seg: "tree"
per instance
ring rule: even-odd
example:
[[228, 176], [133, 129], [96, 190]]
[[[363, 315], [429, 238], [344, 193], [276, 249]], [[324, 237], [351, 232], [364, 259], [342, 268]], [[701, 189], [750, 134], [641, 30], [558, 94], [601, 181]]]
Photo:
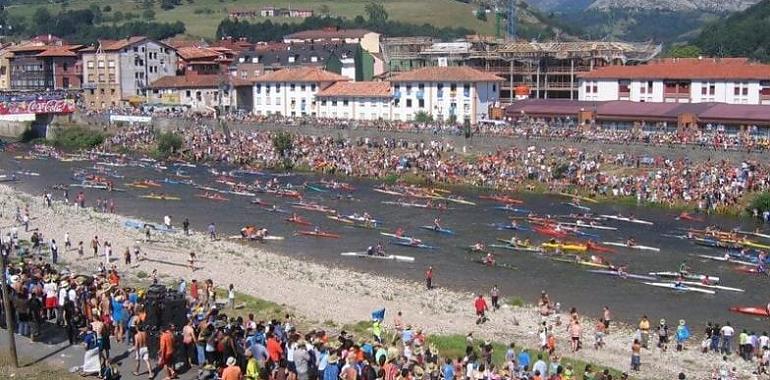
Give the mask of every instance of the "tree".
[[103, 7], [102, 10], [104, 13], [108, 13], [112, 11], [112, 7], [109, 5], [107, 5]]
[[151, 20], [155, 18], [156, 14], [154, 10], [150, 9], [147, 9], [143, 11], [143, 18], [147, 20]]
[[692, 45], [687, 44], [685, 45], [679, 45], [671, 46], [666, 55], [670, 57], [677, 58], [694, 58], [702, 56], [702, 51], [700, 47]]
[[330, 15], [330, 7], [326, 4], [322, 4], [319, 8], [319, 12], [322, 16], [327, 17]]
[[365, 7], [365, 11], [368, 17], [368, 21], [374, 25], [382, 26], [387, 22], [388, 18], [388, 14], [383, 5], [379, 3], [373, 2], [369, 2]]
[[284, 169], [289, 170], [293, 167], [293, 163], [291, 159], [290, 154], [293, 148], [293, 136], [287, 132], [282, 131], [274, 135], [272, 139], [272, 143], [274, 148], [282, 159], [282, 164]]
[[433, 122], [433, 118], [431, 115], [424, 111], [418, 111], [414, 116], [414, 120], [415, 122], [424, 124], [431, 123]]
[[53, 23], [53, 19], [49, 11], [45, 8], [38, 8], [33, 15], [32, 22], [39, 28], [48, 28], [49, 24]]
[[160, 4], [161, 9], [166, 10], [170, 10], [181, 4], [181, 0], [161, 0], [161, 6]]
[[173, 154], [174, 154], [180, 150], [183, 144], [183, 140], [181, 136], [171, 132], [159, 134], [156, 151], [159, 157], [168, 157]]
[[487, 17], [486, 10], [484, 7], [479, 7], [476, 12], [476, 18], [481, 21], [485, 22], [487, 21]]

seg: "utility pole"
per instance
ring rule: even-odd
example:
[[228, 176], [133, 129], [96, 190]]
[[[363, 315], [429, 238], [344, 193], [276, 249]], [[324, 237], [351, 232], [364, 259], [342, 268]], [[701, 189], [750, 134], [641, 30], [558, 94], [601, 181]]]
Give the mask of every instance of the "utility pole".
[[19, 365], [16, 347], [14, 330], [13, 319], [11, 315], [11, 308], [10, 295], [8, 291], [7, 280], [6, 275], [7, 257], [4, 253], [0, 259], [2, 262], [2, 274], [0, 275], [2, 283], [2, 290], [3, 304], [9, 343], [10, 353], [14, 367], [19, 369]]

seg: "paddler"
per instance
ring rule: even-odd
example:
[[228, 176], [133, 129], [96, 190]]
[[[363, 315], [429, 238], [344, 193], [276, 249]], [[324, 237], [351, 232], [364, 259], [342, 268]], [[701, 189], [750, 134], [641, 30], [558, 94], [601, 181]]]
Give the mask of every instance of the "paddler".
[[486, 250], [486, 248], [483, 242], [479, 241], [478, 241], [472, 246], [472, 250], [476, 252], [485, 252]]
[[433, 226], [436, 231], [442, 230], [442, 228], [440, 224], [441, 220], [440, 217], [436, 217], [433, 222]]
[[690, 269], [688, 265], [686, 260], [683, 260], [679, 267], [679, 274], [682, 276], [684, 276], [688, 274]]
[[701, 284], [704, 285], [713, 285], [713, 283], [710, 279], [708, 275], [704, 275], [702, 279], [701, 280]]
[[635, 247], [637, 243], [633, 237], [629, 237], [627, 241], [626, 240], [626, 245], [629, 247]]
[[404, 229], [401, 227], [399, 227], [395, 230], [394, 235], [396, 235], [398, 237], [402, 237], [404, 232]]
[[621, 265], [617, 267], [617, 272], [619, 277], [624, 278], [624, 279], [628, 277], [627, 266], [625, 265]]
[[484, 264], [490, 266], [494, 266], [495, 264], [495, 260], [494, 255], [490, 252], [485, 256], [484, 260]]
[[385, 252], [384, 247], [381, 241], [378, 241], [378, 242], [375, 248], [375, 255], [380, 256], [385, 256]]

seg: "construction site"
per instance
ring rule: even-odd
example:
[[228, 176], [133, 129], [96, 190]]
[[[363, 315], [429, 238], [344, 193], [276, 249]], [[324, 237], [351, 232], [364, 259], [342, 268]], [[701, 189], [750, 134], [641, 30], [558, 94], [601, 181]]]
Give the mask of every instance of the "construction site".
[[[662, 46], [651, 42], [640, 43], [601, 41], [586, 41], [575, 39], [560, 41], [525, 41], [516, 38], [516, 0], [501, 0], [504, 6], [495, 12], [498, 17], [498, 33], [495, 37], [469, 36], [461, 40], [447, 42], [425, 37], [384, 38], [380, 43], [386, 70], [388, 75], [428, 66], [468, 66], [495, 74], [505, 79], [500, 95], [503, 102], [511, 103], [517, 99], [529, 98], [544, 99], [578, 99], [578, 77], [597, 68], [610, 65], [632, 65], [646, 62], [654, 58], [661, 52]], [[505, 32], [500, 31], [504, 18]]]

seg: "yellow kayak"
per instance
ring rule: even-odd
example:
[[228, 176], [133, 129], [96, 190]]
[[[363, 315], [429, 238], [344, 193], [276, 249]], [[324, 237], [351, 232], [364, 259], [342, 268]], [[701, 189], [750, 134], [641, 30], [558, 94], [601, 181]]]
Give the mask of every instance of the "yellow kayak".
[[738, 243], [744, 246], [749, 247], [760, 249], [770, 249], [770, 245], [762, 244], [747, 240], [742, 240], [744, 241], [738, 241]]
[[128, 183], [124, 186], [141, 189], [146, 189], [150, 187], [148, 186], [143, 184], [133, 183]]
[[140, 196], [140, 198], [156, 200], [173, 201], [178, 201], [182, 199], [180, 197], [172, 196], [152, 195], [142, 195], [144, 196]]
[[585, 251], [589, 248], [585, 245], [573, 244], [551, 243], [543, 243], [540, 247], [547, 249], [557, 249], [571, 251]]

